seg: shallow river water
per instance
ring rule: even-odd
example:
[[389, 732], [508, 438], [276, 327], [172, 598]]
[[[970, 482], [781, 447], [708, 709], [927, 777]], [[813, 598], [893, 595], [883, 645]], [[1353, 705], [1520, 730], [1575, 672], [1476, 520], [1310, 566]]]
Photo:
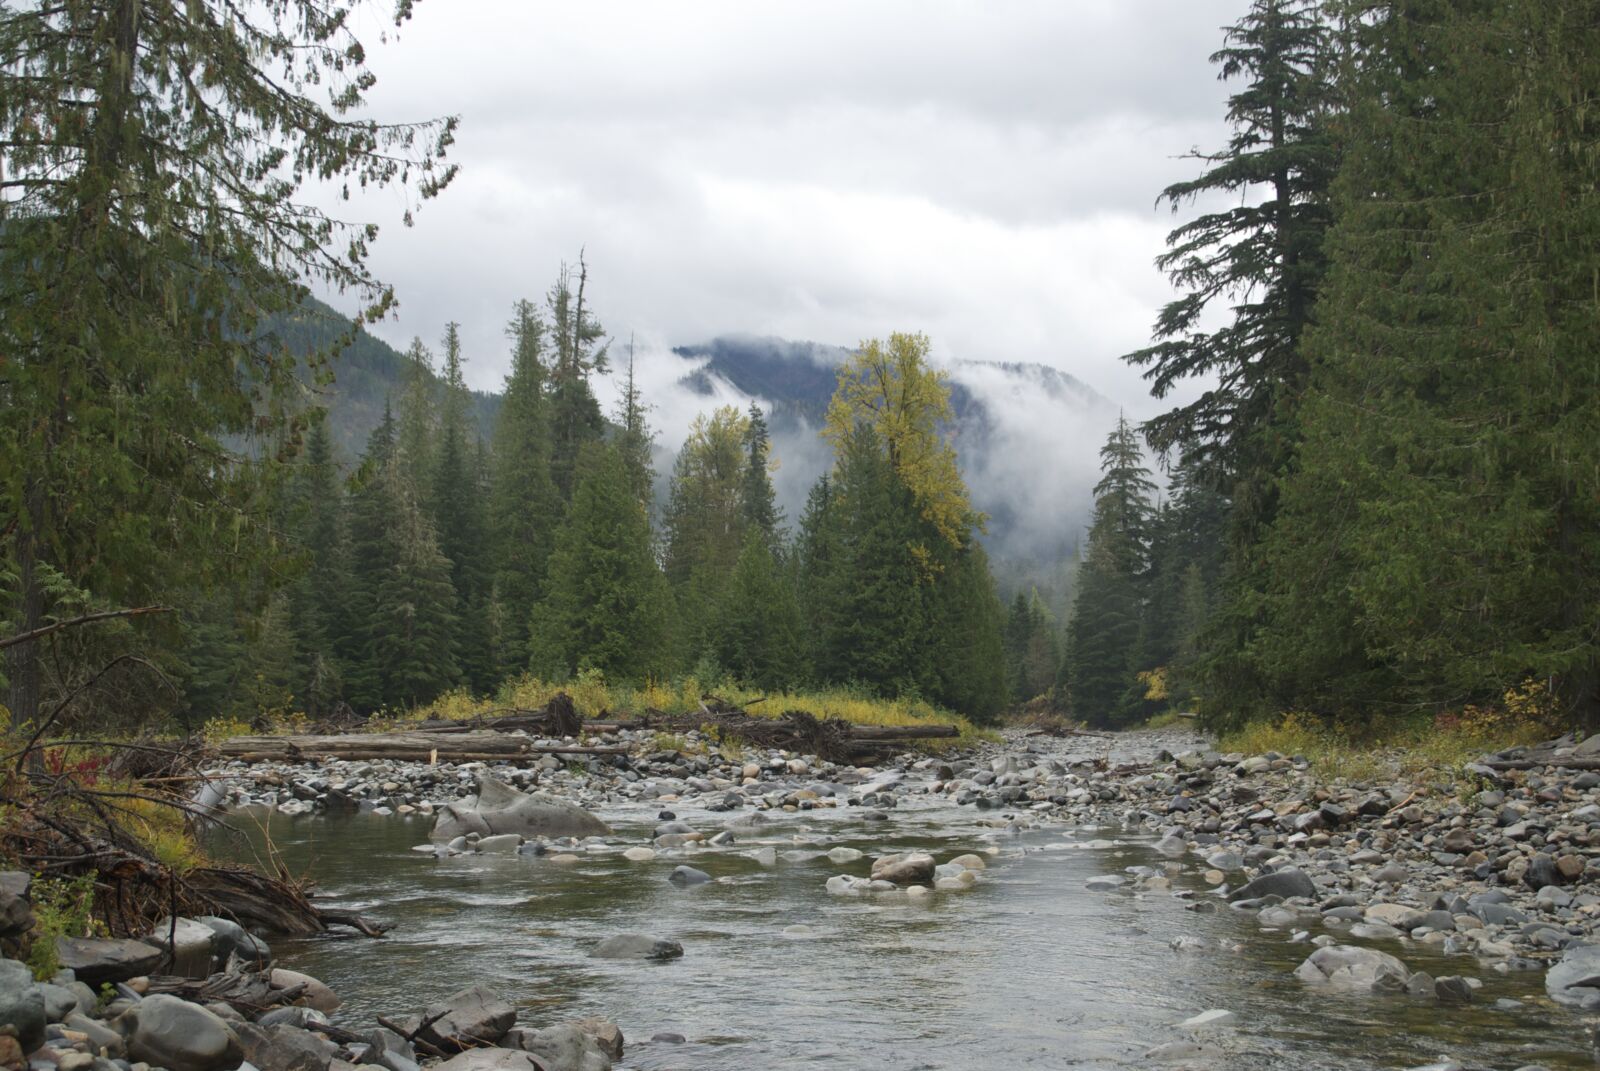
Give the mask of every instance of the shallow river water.
[[[1168, 892], [1088, 891], [1086, 878], [1164, 862], [1142, 837], [1079, 827], [1009, 833], [980, 825], [991, 813], [941, 804], [899, 808], [888, 822], [865, 822], [857, 808], [783, 815], [729, 849], [666, 853], [645, 864], [623, 860], [620, 847], [648, 843], [658, 808], [634, 805], [600, 812], [616, 828], [615, 849], [569, 865], [513, 856], [469, 856], [440, 860], [410, 850], [428, 839], [428, 820], [366, 815], [273, 820], [270, 836], [291, 869], [317, 879], [320, 891], [395, 926], [386, 939], [336, 938], [275, 942], [280, 961], [324, 979], [346, 1000], [336, 1019], [368, 1025], [373, 1013], [402, 1014], [473, 983], [488, 982], [523, 1007], [522, 1020], [535, 1025], [596, 1014], [619, 1022], [629, 1040], [622, 1068], [737, 1069], [861, 1068], [899, 1070], [1030, 1068], [1408, 1068], [1450, 1056], [1472, 1067], [1595, 1067], [1584, 1022], [1544, 1001], [1541, 972], [1500, 975], [1469, 957], [1426, 957], [1417, 946], [1384, 946], [1416, 969], [1484, 978], [1477, 1004], [1457, 1009], [1397, 996], [1346, 996], [1309, 990], [1291, 972], [1311, 949], [1226, 908], [1198, 914]], [[822, 854], [841, 844], [873, 854], [925, 848], [942, 861], [965, 851], [993, 851], [976, 887], [919, 901], [830, 897], [822, 886], [833, 873], [867, 874], [870, 858], [840, 867]], [[663, 965], [588, 959], [598, 940], [625, 931], [681, 941], [685, 957]], [[1202, 1052], [1159, 1065], [1143, 1057], [1153, 1046], [1189, 1037], [1174, 1024], [1214, 1007], [1236, 1012], [1236, 1024], [1197, 1035]], [[711, 884], [679, 889], [666, 879], [680, 861], [711, 873]], [[727, 818], [671, 804], [678, 816], [703, 830], [717, 830]], [[767, 868], [743, 853], [767, 843], [778, 847], [778, 864]], [[1205, 940], [1206, 951], [1178, 953], [1168, 943], [1183, 934]], [[1497, 996], [1526, 1002], [1513, 1011], [1488, 1006]], [[658, 1031], [682, 1034], [683, 1044], [648, 1041]], [[1186, 875], [1176, 886], [1204, 889]]]

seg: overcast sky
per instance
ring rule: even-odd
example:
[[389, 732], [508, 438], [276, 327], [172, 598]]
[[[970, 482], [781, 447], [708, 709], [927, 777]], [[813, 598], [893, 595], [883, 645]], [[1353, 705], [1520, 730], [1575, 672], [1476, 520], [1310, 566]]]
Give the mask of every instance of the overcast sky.
[[[1037, 361], [1069, 371], [1139, 416], [1156, 406], [1119, 355], [1146, 342], [1154, 313], [1171, 292], [1151, 263], [1173, 218], [1153, 202], [1163, 185], [1196, 172], [1182, 153], [1222, 142], [1224, 86], [1206, 60], [1246, 0], [910, 0], [661, 3], [657, 0], [558, 5], [537, 0], [425, 0], [397, 43], [371, 48], [375, 114], [388, 119], [459, 113], [458, 180], [404, 229], [399, 195], [384, 192], [354, 209], [384, 225], [372, 264], [397, 289], [402, 310], [376, 332], [401, 347], [416, 333], [433, 345], [447, 319], [461, 321], [471, 385], [498, 389], [507, 364], [502, 328], [514, 298], [543, 295], [561, 262], [586, 248], [593, 307], [615, 338], [634, 333], [650, 351], [726, 333], [766, 334], [846, 345], [895, 330], [925, 330], [943, 357]], [[361, 35], [374, 43], [384, 24], [372, 14]]]

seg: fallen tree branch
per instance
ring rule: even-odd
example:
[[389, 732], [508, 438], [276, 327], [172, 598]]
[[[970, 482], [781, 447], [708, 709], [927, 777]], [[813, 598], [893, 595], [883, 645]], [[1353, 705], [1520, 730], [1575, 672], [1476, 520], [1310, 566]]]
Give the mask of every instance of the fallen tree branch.
[[174, 612], [172, 607], [158, 605], [107, 611], [100, 611], [57, 622], [23, 633], [0, 639], [0, 649], [37, 640], [58, 631], [83, 625], [115, 619], [121, 619], [144, 615]]

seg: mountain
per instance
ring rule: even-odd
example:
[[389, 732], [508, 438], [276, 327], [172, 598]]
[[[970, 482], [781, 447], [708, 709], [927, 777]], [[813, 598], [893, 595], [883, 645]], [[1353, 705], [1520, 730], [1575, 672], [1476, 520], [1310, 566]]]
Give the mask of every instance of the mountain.
[[[328, 425], [339, 461], [347, 465], [360, 458], [370, 434], [381, 422], [386, 400], [398, 407], [406, 380], [409, 358], [363, 329], [358, 331], [353, 342], [332, 359], [335, 381], [333, 387], [317, 389], [312, 401], [330, 411]], [[349, 327], [350, 319], [314, 298], [295, 313], [273, 317], [261, 327], [297, 358], [328, 349]], [[472, 391], [471, 415], [486, 442], [501, 401], [499, 394]], [[430, 381], [436, 400], [443, 400], [444, 385], [435, 374]]]

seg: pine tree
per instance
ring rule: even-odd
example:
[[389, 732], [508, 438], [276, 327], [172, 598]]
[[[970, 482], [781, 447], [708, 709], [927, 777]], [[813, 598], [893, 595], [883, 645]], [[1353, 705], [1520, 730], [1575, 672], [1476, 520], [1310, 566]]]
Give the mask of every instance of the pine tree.
[[935, 683], [929, 695], [942, 705], [981, 723], [991, 721], [1005, 708], [1008, 698], [1002, 628], [1005, 615], [982, 546], [974, 542], [946, 566], [937, 589], [933, 631]]
[[[0, 350], [5, 356], [4, 419], [0, 421], [0, 577], [0, 634], [31, 633], [53, 612], [53, 577], [102, 606], [139, 606], [180, 594], [205, 598], [225, 584], [266, 592], [259, 580], [279, 551], [271, 495], [298, 448], [303, 384], [297, 362], [259, 329], [264, 318], [298, 305], [312, 280], [358, 294], [365, 319], [382, 315], [392, 299], [365, 266], [375, 227], [344, 224], [296, 199], [305, 180], [376, 187], [398, 183], [424, 199], [443, 189], [455, 170], [440, 163], [453, 138], [454, 119], [422, 124], [378, 122], [363, 107], [372, 78], [347, 5], [306, 0], [247, 6], [202, 0], [182, 4], [88, 0], [68, 4], [8, 5], [0, 22]], [[40, 642], [7, 647], [10, 715], [14, 724], [34, 721], [44, 700]], [[325, 380], [327, 352], [311, 358], [312, 379]], [[397, 22], [410, 16], [408, 2], [394, 8]], [[152, 626], [175, 633], [175, 618]]]
[[1592, 349], [1600, 322], [1593, 285], [1600, 272], [1600, 189], [1592, 149], [1593, 91], [1600, 78], [1600, 30], [1592, 0], [1517, 0], [1491, 5], [1418, 0], [1357, 23], [1359, 62], [1351, 69], [1347, 159], [1335, 190], [1339, 221], [1328, 242], [1332, 265], [1306, 349], [1314, 365], [1300, 463], [1284, 482], [1282, 512], [1256, 557], [1257, 600], [1242, 610], [1237, 653], [1215, 657], [1205, 680], [1206, 712], [1214, 717], [1294, 707], [1351, 716], [1494, 700], [1526, 678], [1547, 682], [1568, 713], [1600, 720], [1600, 478], [1600, 368]]
[[570, 502], [575, 488], [577, 459], [586, 444], [601, 439], [606, 426], [589, 381], [592, 374], [606, 372], [607, 354], [605, 345], [595, 346], [605, 334], [586, 306], [587, 266], [580, 256], [575, 291], [570, 269], [564, 265], [548, 296], [549, 329], [554, 345], [553, 361], [548, 380], [549, 409], [552, 440], [550, 473], [564, 503]]
[[1066, 671], [1074, 714], [1095, 724], [1112, 724], [1128, 713], [1124, 702], [1134, 682], [1136, 644], [1139, 637], [1141, 613], [1140, 585], [1148, 565], [1152, 483], [1144, 462], [1138, 438], [1126, 419], [1121, 417], [1101, 451], [1102, 477], [1096, 486], [1094, 518], [1089, 535], [1089, 553], [1081, 571], [1070, 623]]
[[742, 549], [745, 531], [742, 497], [746, 419], [736, 408], [726, 406], [696, 417], [675, 462], [664, 519], [665, 571], [673, 591], [680, 628], [681, 658], [691, 663], [706, 652], [710, 628]]
[[546, 564], [563, 504], [550, 474], [551, 439], [545, 390], [546, 370], [544, 362], [546, 326], [532, 301], [517, 301], [506, 333], [512, 339], [512, 363], [493, 433], [490, 515], [494, 540], [494, 597], [499, 638], [495, 664], [496, 674], [502, 678], [526, 669], [530, 655], [528, 629], [534, 607], [542, 597]]
[[793, 588], [774, 557], [767, 538], [759, 528], [751, 527], [709, 632], [709, 650], [719, 665], [741, 682], [766, 690], [781, 690], [794, 684], [801, 674], [798, 656], [800, 648], [800, 618]]
[[759, 406], [752, 401], [748, 411], [748, 421], [744, 436], [746, 458], [741, 495], [741, 505], [744, 522], [747, 528], [759, 532], [766, 541], [770, 550], [775, 551], [780, 541], [778, 528], [781, 521], [781, 514], [777, 507], [770, 472], [772, 465], [770, 436], [765, 418]]
[[439, 414], [436, 409], [433, 392], [435, 378], [432, 353], [419, 338], [414, 338], [406, 353], [407, 363], [400, 402], [394, 456], [404, 480], [413, 488], [431, 487], [435, 466], [435, 445], [438, 441]]
[[[1154, 396], [1163, 398], [1182, 381], [1197, 377], [1216, 381], [1194, 401], [1148, 421], [1144, 429], [1158, 453], [1181, 449], [1203, 468], [1209, 483], [1232, 494], [1241, 508], [1239, 538], [1245, 543], [1272, 516], [1272, 479], [1293, 452], [1295, 403], [1304, 388], [1307, 366], [1299, 347], [1325, 271], [1324, 239], [1331, 220], [1329, 189], [1339, 161], [1331, 126], [1337, 98], [1333, 75], [1333, 37], [1319, 0], [1254, 0], [1244, 18], [1225, 32], [1225, 46], [1211, 57], [1223, 79], [1244, 78], [1247, 84], [1229, 98], [1227, 118], [1234, 132], [1225, 150], [1196, 155], [1207, 168], [1198, 178], [1169, 186], [1160, 197], [1176, 210], [1202, 196], [1228, 193], [1236, 204], [1183, 223], [1168, 236], [1168, 250], [1156, 262], [1185, 293], [1162, 310], [1155, 326], [1156, 344], [1124, 357], [1130, 363], [1147, 366]], [[1228, 302], [1232, 320], [1209, 332], [1201, 326], [1208, 309]], [[1248, 195], [1265, 190], [1262, 201]]]
[[392, 463], [380, 477], [388, 486], [387, 495], [396, 510], [391, 517], [390, 560], [375, 579], [373, 610], [376, 616], [369, 634], [369, 656], [383, 683], [385, 704], [409, 706], [428, 702], [462, 680], [456, 647], [457, 629], [456, 598], [451, 582], [451, 563], [440, 550], [435, 529], [414, 488], [406, 480], [402, 466]]
[[351, 591], [343, 500], [325, 419], [312, 424], [305, 457], [298, 474], [297, 489], [301, 513], [298, 541], [304, 557], [303, 573], [290, 589], [290, 607], [302, 673], [294, 689], [312, 718], [326, 718], [342, 698], [345, 667], [341, 642], [353, 626], [349, 618]]
[[618, 427], [617, 446], [629, 474], [629, 483], [638, 499], [648, 512], [653, 504], [655, 476], [653, 457], [654, 433], [649, 426], [647, 418], [649, 407], [642, 400], [636, 384], [633, 345], [630, 339], [626, 378], [616, 414], [616, 423]]
[[558, 675], [586, 668], [600, 669], [611, 680], [638, 680], [665, 672], [671, 656], [668, 617], [670, 599], [665, 580], [655, 560], [649, 520], [630, 487], [626, 466], [614, 446], [591, 442], [580, 457], [579, 478], [570, 510], [549, 563], [548, 594], [535, 612], [532, 626], [535, 672]]
[[814, 678], [825, 681], [845, 680], [844, 671], [834, 656], [831, 642], [836, 633], [842, 572], [844, 564], [841, 527], [842, 519], [834, 482], [825, 472], [809, 491], [796, 542], [789, 559], [790, 572], [798, 603], [806, 662]]
[[498, 680], [489, 630], [488, 607], [490, 584], [487, 529], [476, 443], [468, 441], [470, 393], [465, 384], [458, 325], [449, 322], [444, 339], [444, 402], [441, 407], [437, 446], [434, 453], [429, 511], [437, 536], [439, 551], [449, 560], [456, 626], [452, 644], [469, 687], [480, 693], [489, 691]]

